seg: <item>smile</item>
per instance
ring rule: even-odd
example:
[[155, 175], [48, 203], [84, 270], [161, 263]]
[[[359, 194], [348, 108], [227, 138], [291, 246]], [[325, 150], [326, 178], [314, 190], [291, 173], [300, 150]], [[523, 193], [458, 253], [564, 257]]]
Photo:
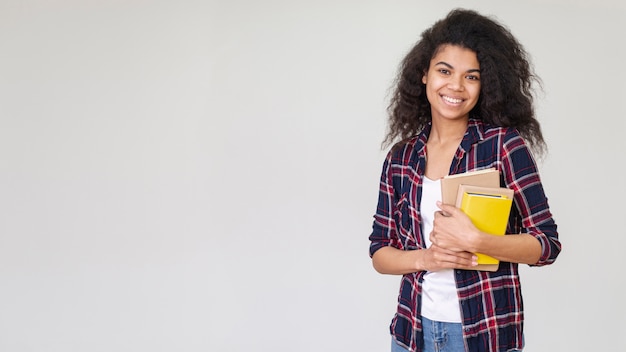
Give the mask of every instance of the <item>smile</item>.
[[442, 99], [446, 101], [447, 102], [455, 104], [459, 104], [459, 103], [463, 102], [463, 99], [454, 98], [446, 96], [442, 96]]

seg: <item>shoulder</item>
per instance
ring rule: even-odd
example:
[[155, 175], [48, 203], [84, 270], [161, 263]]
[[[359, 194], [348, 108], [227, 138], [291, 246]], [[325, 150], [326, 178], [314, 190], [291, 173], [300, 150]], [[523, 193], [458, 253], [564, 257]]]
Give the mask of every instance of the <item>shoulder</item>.
[[425, 141], [421, 136], [421, 134], [412, 137], [408, 139], [398, 142], [392, 146], [387, 155], [387, 160], [394, 164], [406, 164], [425, 146]]
[[479, 120], [477, 120], [470, 124], [470, 129], [474, 129], [476, 134], [480, 136], [479, 139], [485, 142], [496, 142], [504, 146], [512, 147], [521, 146], [526, 146], [526, 143], [516, 128], [492, 125]]

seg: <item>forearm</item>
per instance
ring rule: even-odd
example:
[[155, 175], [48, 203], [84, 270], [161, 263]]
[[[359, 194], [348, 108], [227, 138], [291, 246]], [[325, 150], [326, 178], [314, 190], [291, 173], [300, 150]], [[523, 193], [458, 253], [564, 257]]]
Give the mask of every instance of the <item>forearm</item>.
[[515, 263], [532, 264], [537, 263], [541, 255], [542, 250], [540, 242], [534, 237], [528, 234], [522, 234], [498, 236], [482, 233], [478, 238], [475, 244], [474, 252], [487, 254], [502, 261]]
[[385, 247], [376, 251], [372, 257], [372, 260], [375, 270], [382, 274], [402, 275], [419, 271], [426, 270], [422, 264], [425, 250], [402, 250], [392, 247]]

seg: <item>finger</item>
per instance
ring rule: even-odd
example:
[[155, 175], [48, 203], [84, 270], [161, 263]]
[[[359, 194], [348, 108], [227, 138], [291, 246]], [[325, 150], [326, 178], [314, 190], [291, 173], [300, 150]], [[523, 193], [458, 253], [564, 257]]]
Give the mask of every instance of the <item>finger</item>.
[[431, 231], [429, 237], [430, 241], [432, 245], [436, 245], [437, 243], [437, 241], [435, 237], [435, 232], [433, 231]]
[[443, 217], [441, 216], [445, 217], [450, 216], [450, 214], [445, 212], [446, 211], [441, 210], [440, 211], [436, 211], [435, 213], [435, 217]]
[[447, 204], [445, 204], [440, 201], [439, 200], [436, 204], [441, 210], [441, 212], [449, 216], [450, 215], [454, 213], [457, 209], [455, 206]]

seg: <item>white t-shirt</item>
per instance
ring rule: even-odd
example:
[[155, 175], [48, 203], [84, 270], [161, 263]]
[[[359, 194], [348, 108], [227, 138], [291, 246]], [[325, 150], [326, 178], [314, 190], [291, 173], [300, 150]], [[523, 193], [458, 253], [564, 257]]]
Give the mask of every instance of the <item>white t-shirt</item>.
[[[422, 299], [422, 316], [434, 321], [458, 323], [461, 322], [460, 306], [457, 291], [453, 269], [446, 269], [434, 272], [428, 272], [424, 275]], [[441, 184], [440, 180], [431, 180], [424, 176], [421, 202], [420, 207], [421, 211], [423, 235], [425, 239], [426, 246], [430, 247], [431, 243], [429, 238], [433, 227], [434, 213], [440, 209], [436, 206], [436, 202], [441, 199]]]

